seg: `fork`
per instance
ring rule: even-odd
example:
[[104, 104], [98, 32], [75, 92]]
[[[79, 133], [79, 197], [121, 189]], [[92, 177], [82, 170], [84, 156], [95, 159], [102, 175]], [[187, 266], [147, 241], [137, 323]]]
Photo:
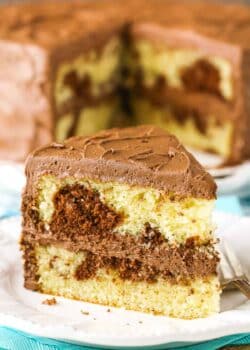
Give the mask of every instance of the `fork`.
[[224, 240], [220, 242], [223, 249], [220, 250], [220, 262], [219, 269], [221, 284], [223, 288], [229, 285], [232, 285], [238, 289], [250, 300], [250, 282], [245, 273], [240, 262], [235, 254], [228, 244]]

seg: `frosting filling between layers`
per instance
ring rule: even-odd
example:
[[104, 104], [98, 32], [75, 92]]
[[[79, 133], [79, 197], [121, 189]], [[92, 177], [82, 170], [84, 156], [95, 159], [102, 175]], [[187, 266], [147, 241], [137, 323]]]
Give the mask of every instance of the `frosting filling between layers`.
[[[156, 252], [149, 249], [144, 251], [149, 255], [145, 258], [141, 255], [139, 259], [133, 258], [133, 252], [136, 251], [136, 247], [132, 246], [131, 254], [126, 255], [120, 251], [114, 252], [114, 255], [108, 252], [107, 255], [97, 247], [93, 243], [91, 250], [81, 249], [84, 244], [80, 243], [78, 249], [69, 243], [64, 244], [64, 242], [56, 241], [45, 244], [45, 240], [41, 243], [35, 241], [32, 243], [22, 240], [22, 248], [26, 256], [32, 252], [34, 258], [30, 261], [30, 265], [25, 267], [27, 277], [28, 275], [27, 284], [32, 279], [37, 282], [37, 271], [39, 264], [37, 257], [41, 254], [45, 253], [50, 257], [48, 263], [50, 269], [65, 277], [69, 271], [76, 280], [86, 280], [95, 277], [100, 269], [115, 270], [122, 280], [156, 282], [159, 278], [164, 279], [173, 284], [179, 283], [186, 284], [197, 278], [206, 278], [216, 274], [216, 268], [218, 261], [218, 257], [211, 246], [203, 247], [204, 249], [184, 247], [179, 249], [171, 248], [166, 249], [165, 256], [163, 249], [157, 262]], [[138, 245], [138, 251], [141, 245]]]
[[[174, 317], [185, 318], [205, 317], [219, 311], [219, 301], [220, 289], [217, 277], [213, 275], [208, 276], [204, 278], [197, 278], [186, 283], [173, 284], [171, 280], [160, 277], [155, 281], [150, 283], [146, 280], [122, 279], [118, 270], [113, 268], [101, 268], [96, 271], [96, 275], [89, 278], [80, 279], [75, 277], [76, 266], [78, 266], [82, 259], [82, 255], [73, 253], [64, 249], [59, 249], [51, 246], [49, 247], [38, 246], [35, 253], [37, 261], [37, 289], [42, 292], [95, 303], [112, 306], [123, 307], [129, 309], [158, 314], [162, 314]], [[26, 279], [26, 286], [30, 282]]]
[[[123, 236], [107, 233], [108, 232], [89, 234], [83, 233], [78, 229], [78, 237], [71, 237], [68, 232], [61, 233], [59, 228], [58, 236], [52, 232], [49, 236], [46, 232], [34, 234], [26, 232], [26, 237], [22, 241], [23, 250], [26, 251], [37, 246], [50, 247], [66, 250], [80, 256], [85, 252], [89, 254], [90, 259], [82, 259], [77, 267], [83, 277], [84, 271], [88, 271], [88, 266], [96, 267], [93, 271], [94, 276], [99, 267], [109, 267], [118, 268], [118, 271], [127, 270], [127, 279], [136, 279], [140, 278], [145, 279], [156, 279], [160, 276], [172, 281], [175, 284], [178, 280], [183, 282], [193, 278], [209, 276], [215, 274], [218, 261], [218, 256], [212, 244], [213, 243], [201, 246], [195, 246], [194, 243], [188, 241], [185, 245], [179, 246], [170, 245], [165, 241], [160, 238], [160, 234], [151, 229], [144, 232], [136, 239], [128, 235]], [[128, 274], [133, 272], [133, 276]]]

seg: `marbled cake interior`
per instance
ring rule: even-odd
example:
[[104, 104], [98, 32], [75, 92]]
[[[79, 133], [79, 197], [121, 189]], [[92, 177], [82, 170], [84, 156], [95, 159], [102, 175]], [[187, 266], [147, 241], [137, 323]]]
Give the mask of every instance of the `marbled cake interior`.
[[102, 96], [104, 94], [112, 91], [116, 86], [119, 80], [119, 75], [122, 50], [122, 43], [121, 39], [117, 37], [118, 38], [112, 38], [100, 49], [98, 51], [94, 49], [80, 55], [69, 62], [60, 63], [56, 74], [55, 87], [54, 93], [56, 104], [58, 108], [72, 98], [76, 94], [82, 94], [84, 97], [84, 88], [86, 88], [86, 80], [88, 80], [89, 86], [89, 94], [94, 97]]
[[68, 178], [61, 180], [46, 175], [39, 181], [38, 190], [37, 207], [32, 209], [33, 213], [31, 217], [37, 232], [34, 239], [28, 232], [22, 242], [25, 255], [32, 249], [35, 264], [36, 276], [36, 288], [43, 292], [107, 305], [122, 306], [129, 309], [184, 318], [205, 317], [218, 311], [219, 287], [216, 272], [218, 257], [213, 246], [213, 227], [211, 216], [214, 200], [190, 198], [180, 200], [169, 197], [156, 190], [129, 186], [116, 183], [104, 183], [88, 180], [76, 180]]
[[121, 60], [123, 43], [120, 37], [113, 37], [98, 50], [94, 49], [80, 55], [69, 62], [62, 62], [59, 66], [56, 73], [54, 88], [54, 97], [57, 114], [57, 118], [55, 126], [55, 141], [62, 141], [71, 136], [76, 135], [90, 135], [100, 130], [107, 129], [118, 123], [119, 117], [121, 113], [121, 103], [119, 95], [117, 91], [120, 84], [121, 76]]
[[172, 106], [170, 102], [162, 105], [155, 105], [146, 98], [138, 97], [132, 100], [132, 107], [136, 124], [154, 124], [175, 135], [185, 144], [193, 147], [197, 149], [218, 154], [226, 158], [230, 156], [233, 134], [233, 122], [229, 120], [222, 122], [212, 115], [203, 114], [202, 119], [200, 122], [200, 115], [195, 114], [195, 109], [190, 111], [181, 110], [181, 117]]
[[103, 203], [110, 207], [122, 216], [123, 220], [115, 229], [115, 233], [124, 234], [139, 235], [144, 229], [145, 225], [148, 224], [153, 228], [158, 230], [169, 242], [175, 242], [182, 245], [189, 238], [195, 237], [200, 244], [209, 242], [212, 237], [212, 213], [214, 206], [214, 199], [185, 198], [181, 200], [175, 199], [173, 195], [167, 195], [162, 191], [123, 184], [112, 182], [103, 183], [87, 179], [76, 180], [73, 178], [58, 179], [52, 176], [45, 176], [40, 179], [38, 186], [39, 192], [37, 206], [38, 213], [42, 221], [49, 225], [55, 210], [53, 199], [60, 189], [70, 186], [78, 185], [88, 189], [97, 193]]
[[222, 57], [215, 55], [209, 55], [198, 49], [190, 48], [172, 48], [167, 46], [167, 44], [152, 43], [148, 40], [137, 39], [132, 45], [131, 54], [128, 64], [134, 72], [139, 71], [143, 77], [143, 83], [148, 86], [154, 85], [160, 77], [164, 78], [167, 86], [173, 88], [184, 90], [195, 90], [201, 92], [206, 92], [217, 95], [226, 100], [230, 100], [234, 97], [233, 76], [233, 68], [230, 61]]
[[[86, 135], [118, 125], [121, 120], [118, 116], [122, 114], [122, 106], [127, 105], [131, 114], [130, 122], [137, 124], [155, 124], [176, 135], [185, 144], [195, 148], [219, 154], [225, 158], [230, 156], [233, 139], [234, 125], [228, 114], [228, 119], [223, 120], [221, 113], [228, 113], [220, 110], [196, 112], [196, 105], [200, 102], [195, 102], [189, 106], [189, 110], [180, 110], [178, 100], [175, 98], [175, 107], [179, 108], [178, 114], [172, 110], [172, 100], [167, 96], [158, 97], [158, 102], [154, 102], [154, 94], [160, 95], [162, 90], [171, 90], [186, 93], [207, 94], [227, 105], [234, 99], [234, 80], [232, 63], [227, 59], [216, 55], [209, 55], [196, 48], [170, 48], [167, 44], [153, 43], [149, 40], [133, 38], [129, 46], [124, 44], [121, 38], [116, 37], [110, 40], [98, 54], [92, 51], [80, 57], [69, 63], [62, 64], [58, 71], [55, 86], [55, 96], [56, 104], [59, 110], [64, 110], [64, 114], [57, 120], [55, 135], [57, 141], [61, 141], [71, 135]], [[73, 107], [74, 99], [83, 99], [76, 112]], [[119, 95], [118, 91], [123, 84], [129, 93]], [[144, 89], [149, 89], [148, 94], [144, 96]], [[125, 68], [127, 73], [121, 76]], [[71, 106], [71, 111], [67, 110], [67, 106]]]
[[113, 97], [107, 100], [101, 101], [95, 106], [91, 105], [80, 108], [76, 113], [73, 111], [61, 116], [58, 120], [55, 127], [55, 140], [59, 142], [64, 141], [67, 137], [75, 135], [76, 136], [84, 136], [93, 134], [98, 131], [110, 128], [114, 123], [115, 119], [118, 125], [119, 121], [119, 114], [122, 120], [121, 105], [118, 97]]
[[[219, 286], [217, 277], [213, 276], [206, 278], [200, 278], [189, 282], [189, 284], [173, 284], [167, 280], [160, 278], [157, 282], [151, 283], [144, 281], [132, 281], [128, 279], [121, 279], [116, 269], [109, 268], [108, 270], [104, 268], [99, 269], [96, 275], [90, 279], [75, 279], [75, 269], [83, 258], [81, 253], [73, 253], [64, 249], [51, 246], [37, 246], [36, 251], [40, 287], [43, 292], [79, 300], [83, 300], [109, 306], [123, 307], [127, 309], [157, 314], [162, 314], [174, 317], [189, 319], [205, 317], [219, 311]], [[51, 261], [54, 261], [53, 266], [51, 268]]]

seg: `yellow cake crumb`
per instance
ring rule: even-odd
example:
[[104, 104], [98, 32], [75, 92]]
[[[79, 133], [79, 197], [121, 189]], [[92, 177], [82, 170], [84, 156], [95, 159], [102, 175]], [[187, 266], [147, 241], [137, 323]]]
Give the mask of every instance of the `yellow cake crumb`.
[[138, 64], [133, 59], [129, 59], [129, 65], [133, 68], [139, 66], [143, 73], [145, 83], [149, 86], [152, 86], [155, 82], [158, 76], [164, 76], [167, 80], [168, 86], [176, 88], [183, 88], [181, 77], [182, 70], [191, 66], [201, 59], [204, 59], [211, 64], [218, 70], [220, 77], [219, 87], [221, 95], [228, 100], [232, 99], [233, 95], [233, 81], [232, 64], [226, 59], [222, 57], [206, 55], [200, 50], [189, 48], [175, 48], [177, 49], [170, 48], [163, 44], [158, 43], [158, 45], [153, 44], [145, 40], [137, 40], [134, 44], [134, 48], [139, 58]]
[[[85, 301], [109, 306], [124, 307], [127, 309], [156, 314], [166, 315], [172, 317], [190, 319], [204, 317], [211, 315], [219, 311], [219, 303], [220, 289], [218, 279], [215, 275], [203, 279], [199, 278], [193, 280], [188, 284], [174, 284], [161, 278], [156, 283], [150, 283], [142, 281], [138, 282], [128, 280], [124, 280], [119, 277], [117, 271], [113, 270], [99, 269], [96, 276], [86, 280], [80, 281], [76, 279], [72, 269], [68, 269], [68, 261], [74, 262], [78, 260], [77, 253], [69, 252], [61, 248], [37, 246], [36, 251], [36, 256], [38, 267], [39, 281], [40, 291], [73, 299]], [[59, 257], [57, 268], [51, 269], [49, 262], [53, 257], [55, 253]]]
[[60, 188], [68, 184], [80, 183], [88, 188], [96, 190], [100, 195], [100, 200], [112, 208], [124, 218], [121, 224], [115, 228], [115, 232], [122, 234], [126, 233], [134, 235], [139, 235], [144, 229], [146, 223], [159, 230], [163, 236], [171, 242], [175, 242], [179, 244], [184, 243], [190, 237], [198, 237], [200, 244], [205, 243], [211, 240], [214, 227], [212, 221], [212, 211], [214, 207], [214, 200], [201, 199], [197, 198], [186, 198], [179, 200], [173, 201], [171, 196], [153, 188], [145, 188], [116, 183], [104, 183], [88, 179], [77, 180], [72, 178], [58, 179], [52, 176], [43, 176], [40, 180], [38, 186], [39, 191], [38, 204], [39, 213], [42, 220], [49, 224], [53, 214], [54, 210], [53, 196]]
[[194, 148], [205, 151], [210, 151], [218, 154], [224, 157], [228, 157], [230, 155], [233, 135], [233, 125], [231, 121], [226, 121], [220, 125], [216, 124], [216, 119], [212, 116], [207, 116], [206, 124], [207, 123], [206, 133], [202, 133], [200, 132], [191, 116], [184, 116], [182, 123], [178, 122], [171, 111], [171, 109], [168, 105], [161, 107], [155, 106], [146, 99], [135, 98], [133, 102], [134, 117], [137, 124], [154, 124], [175, 135], [183, 144], [194, 147]]

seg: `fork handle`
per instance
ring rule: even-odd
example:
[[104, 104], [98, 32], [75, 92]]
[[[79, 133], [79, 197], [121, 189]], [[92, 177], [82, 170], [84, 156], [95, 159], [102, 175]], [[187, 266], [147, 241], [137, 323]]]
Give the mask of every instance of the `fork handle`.
[[249, 299], [250, 299], [250, 282], [248, 280], [244, 279], [237, 279], [239, 280], [234, 280], [233, 283], [235, 286], [236, 287]]

